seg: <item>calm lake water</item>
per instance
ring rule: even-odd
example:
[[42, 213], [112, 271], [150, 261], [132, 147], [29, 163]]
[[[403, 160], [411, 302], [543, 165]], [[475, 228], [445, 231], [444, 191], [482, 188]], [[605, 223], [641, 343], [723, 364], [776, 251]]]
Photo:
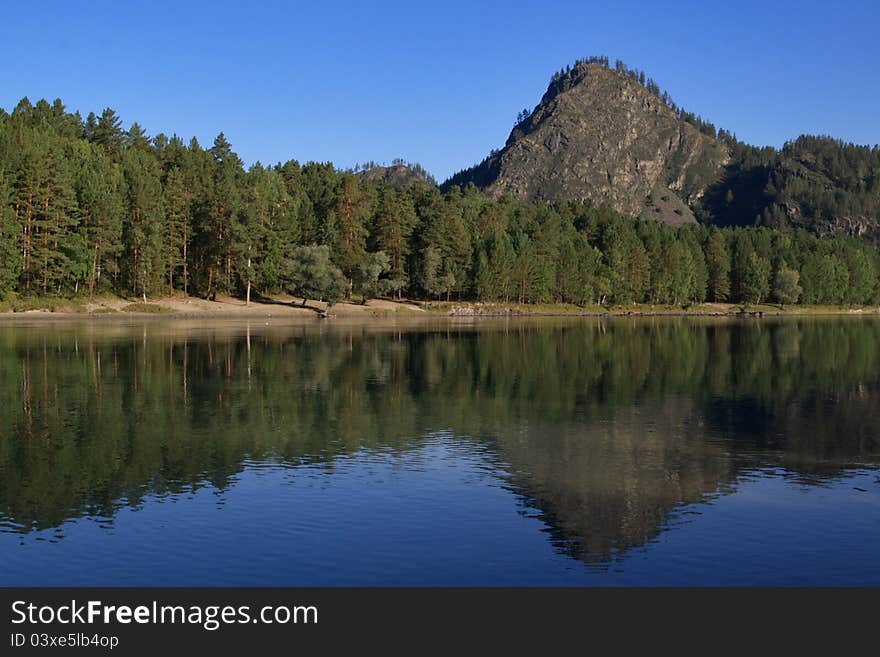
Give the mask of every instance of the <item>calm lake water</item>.
[[0, 323], [0, 585], [621, 585], [880, 584], [880, 317], [728, 321], [677, 319], [619, 319], [432, 321], [414, 325], [322, 323], [140, 321]]

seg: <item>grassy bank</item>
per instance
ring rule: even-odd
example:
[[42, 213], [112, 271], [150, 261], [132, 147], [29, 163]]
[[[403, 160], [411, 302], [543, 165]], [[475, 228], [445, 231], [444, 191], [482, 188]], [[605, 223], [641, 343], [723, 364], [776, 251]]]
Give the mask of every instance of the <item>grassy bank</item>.
[[90, 299], [84, 298], [38, 297], [14, 297], [0, 301], [0, 313], [11, 314], [42, 314], [47, 313], [63, 315], [68, 314], [86, 315], [93, 314], [135, 313], [140, 314], [153, 314], [169, 312], [169, 308], [157, 303], [146, 303], [111, 297], [103, 297]]
[[38, 312], [61, 313], [84, 313], [88, 311], [82, 300], [53, 297], [12, 297], [0, 301], [0, 313], [19, 313]]

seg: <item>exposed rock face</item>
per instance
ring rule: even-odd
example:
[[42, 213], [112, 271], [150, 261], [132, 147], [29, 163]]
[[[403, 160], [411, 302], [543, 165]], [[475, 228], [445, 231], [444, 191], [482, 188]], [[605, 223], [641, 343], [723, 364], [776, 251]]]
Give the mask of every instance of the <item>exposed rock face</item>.
[[875, 217], [859, 216], [857, 217], [837, 217], [824, 228], [824, 232], [833, 235], [847, 235], [880, 243], [880, 219]]
[[582, 64], [553, 81], [533, 113], [514, 128], [503, 149], [491, 155], [479, 165], [454, 177], [450, 182], [463, 185], [471, 181], [495, 198], [508, 194], [528, 200], [589, 200], [598, 204], [606, 202], [619, 211], [679, 223], [694, 220], [689, 206], [701, 196], [708, 185], [718, 179], [728, 158], [726, 147], [682, 120], [659, 98], [639, 84], [616, 72], [600, 65]]

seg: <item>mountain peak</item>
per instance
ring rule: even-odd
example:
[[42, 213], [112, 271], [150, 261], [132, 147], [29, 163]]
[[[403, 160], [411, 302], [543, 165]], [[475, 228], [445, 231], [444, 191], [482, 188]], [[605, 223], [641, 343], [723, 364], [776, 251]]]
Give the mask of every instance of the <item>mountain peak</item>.
[[598, 204], [605, 203], [626, 214], [650, 216], [675, 224], [694, 220], [689, 208], [719, 176], [729, 156], [727, 146], [684, 119], [656, 84], [618, 62], [612, 69], [603, 58], [590, 58], [554, 75], [541, 101], [531, 113], [522, 112], [503, 149], [493, 153], [480, 164], [453, 177], [447, 184], [474, 183], [496, 198], [506, 194], [528, 200], [588, 200]]

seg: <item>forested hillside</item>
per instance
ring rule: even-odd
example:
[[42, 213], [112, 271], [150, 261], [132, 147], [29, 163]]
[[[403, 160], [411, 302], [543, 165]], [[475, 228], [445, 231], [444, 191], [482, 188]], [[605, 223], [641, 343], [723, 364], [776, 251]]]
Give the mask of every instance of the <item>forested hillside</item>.
[[727, 136], [733, 159], [722, 177], [707, 190], [707, 194], [697, 205], [697, 212], [703, 221], [723, 225], [764, 225], [774, 227], [802, 227], [819, 234], [850, 234], [880, 242], [880, 148], [854, 145], [825, 136], [803, 136], [784, 145], [782, 149], [758, 148], [743, 144]]
[[[86, 296], [105, 293], [147, 298], [176, 293], [213, 297], [219, 293], [250, 297], [283, 292], [333, 301], [351, 295], [569, 303], [640, 302], [682, 304], [699, 301], [845, 303], [878, 303], [878, 253], [874, 245], [846, 236], [820, 238], [791, 221], [784, 231], [766, 228], [719, 228], [693, 223], [676, 229], [652, 220], [635, 220], [603, 205], [582, 201], [533, 202], [502, 196], [493, 201], [471, 185], [442, 192], [419, 173], [404, 181], [337, 170], [331, 164], [290, 161], [269, 166], [257, 164], [246, 169], [222, 132], [208, 149], [175, 136], [148, 135], [134, 122], [126, 129], [112, 108], [86, 118], [67, 112], [60, 100], [32, 104], [25, 98], [9, 113], [0, 114], [0, 296]], [[873, 192], [854, 183], [856, 197], [868, 199]], [[826, 167], [843, 181], [832, 160]], [[777, 193], [795, 194], [784, 184]]]

